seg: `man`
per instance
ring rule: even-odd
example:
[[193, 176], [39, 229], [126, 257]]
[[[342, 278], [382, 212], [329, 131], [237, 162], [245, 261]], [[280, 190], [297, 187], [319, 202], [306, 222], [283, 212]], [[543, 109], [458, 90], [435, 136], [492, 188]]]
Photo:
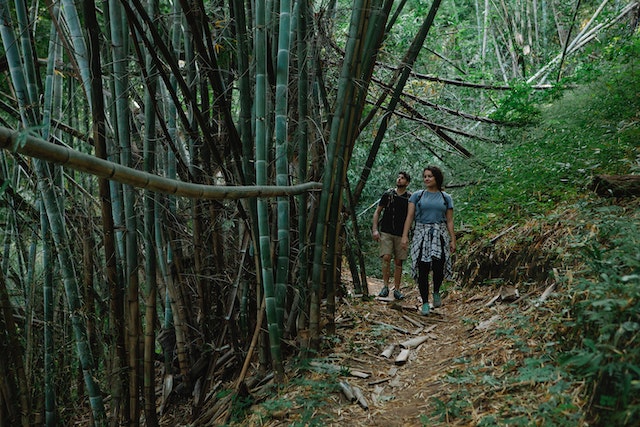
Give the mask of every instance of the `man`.
[[[386, 191], [381, 197], [373, 216], [372, 235], [374, 240], [380, 242], [380, 256], [382, 260], [382, 273], [384, 286], [378, 296], [386, 298], [389, 294], [390, 267], [392, 257], [395, 265], [393, 294], [396, 299], [402, 299], [403, 295], [400, 291], [403, 261], [407, 259], [408, 252], [407, 248], [402, 248], [401, 242], [404, 224], [407, 215], [408, 201], [411, 194], [407, 190], [411, 178], [407, 172], [400, 171], [396, 180], [396, 188]], [[382, 219], [379, 218], [382, 212]]]

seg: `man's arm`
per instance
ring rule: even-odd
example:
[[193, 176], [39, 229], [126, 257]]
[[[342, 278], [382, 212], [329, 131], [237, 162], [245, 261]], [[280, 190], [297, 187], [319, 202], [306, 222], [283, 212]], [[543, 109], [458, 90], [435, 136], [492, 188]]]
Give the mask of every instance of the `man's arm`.
[[381, 211], [382, 213], [383, 208], [382, 206], [378, 206], [375, 211], [373, 215], [372, 226], [372, 233], [373, 239], [377, 241], [380, 239], [380, 235], [378, 229], [379, 218]]
[[402, 237], [401, 238], [401, 245], [403, 249], [408, 248], [409, 238], [409, 233], [413, 221], [415, 216], [415, 204], [409, 201], [408, 206], [407, 216], [405, 220]]

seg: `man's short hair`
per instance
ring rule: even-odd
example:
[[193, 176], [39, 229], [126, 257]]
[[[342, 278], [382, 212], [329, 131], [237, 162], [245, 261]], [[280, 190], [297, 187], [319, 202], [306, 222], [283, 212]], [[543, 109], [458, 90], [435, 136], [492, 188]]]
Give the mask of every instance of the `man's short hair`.
[[408, 183], [411, 181], [411, 178], [408, 172], [402, 171], [401, 171], [397, 174], [402, 175], [403, 175], [405, 179], [406, 179]]

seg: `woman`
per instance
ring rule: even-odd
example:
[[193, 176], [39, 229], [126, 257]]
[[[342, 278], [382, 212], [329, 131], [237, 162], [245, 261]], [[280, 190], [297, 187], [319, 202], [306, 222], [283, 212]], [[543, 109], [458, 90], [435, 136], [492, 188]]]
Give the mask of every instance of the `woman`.
[[433, 307], [441, 307], [440, 286], [445, 278], [449, 279], [452, 275], [451, 264], [451, 254], [455, 252], [456, 246], [456, 240], [453, 221], [453, 201], [450, 195], [442, 191], [443, 181], [443, 173], [437, 166], [427, 166], [423, 171], [423, 179], [426, 189], [414, 192], [409, 199], [408, 211], [404, 226], [401, 244], [404, 248], [408, 248], [409, 233], [414, 217], [416, 222], [411, 248], [413, 278], [417, 280], [423, 304], [421, 311], [421, 315], [429, 315], [429, 273], [433, 271]]

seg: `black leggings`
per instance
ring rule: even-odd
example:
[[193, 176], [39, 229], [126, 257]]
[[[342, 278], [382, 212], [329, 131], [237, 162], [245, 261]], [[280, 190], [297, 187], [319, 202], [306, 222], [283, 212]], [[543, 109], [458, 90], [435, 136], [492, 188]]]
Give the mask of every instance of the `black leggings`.
[[438, 293], [443, 282], [444, 278], [444, 259], [432, 258], [431, 262], [418, 261], [418, 284], [421, 297], [424, 304], [428, 303], [429, 297], [429, 272], [433, 269], [433, 275], [434, 293]]

